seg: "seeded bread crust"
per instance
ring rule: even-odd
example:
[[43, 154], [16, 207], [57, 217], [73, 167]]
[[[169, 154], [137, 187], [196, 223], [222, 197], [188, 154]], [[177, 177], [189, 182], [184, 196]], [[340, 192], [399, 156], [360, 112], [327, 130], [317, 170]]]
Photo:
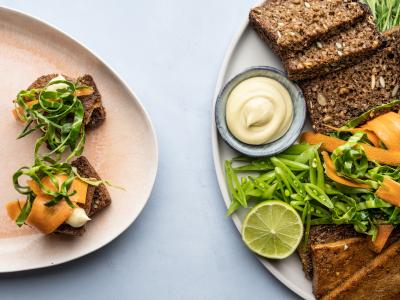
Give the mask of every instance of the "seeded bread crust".
[[[89, 185], [88, 187], [85, 205], [83, 207], [86, 213], [89, 217], [92, 217], [99, 212], [111, 204], [111, 197], [105, 185], [103, 183], [97, 187]], [[98, 174], [86, 157], [80, 156], [72, 162], [72, 166], [76, 168], [80, 176], [87, 178], [92, 178], [98, 180], [102, 180]], [[62, 224], [56, 231], [56, 233], [61, 234], [67, 235], [80, 236], [84, 233], [86, 229], [86, 225], [79, 228], [74, 228], [67, 224]]]
[[[92, 95], [79, 97], [84, 107], [84, 123], [86, 128], [89, 129], [97, 127], [105, 121], [106, 117], [106, 113], [105, 109], [102, 104], [102, 98], [100, 93], [91, 75], [86, 74], [76, 79], [77, 86], [88, 86], [93, 88], [94, 92]], [[48, 74], [40, 77], [31, 84], [28, 89], [38, 88], [42, 88], [46, 86], [49, 82], [49, 81], [58, 76], [58, 74]], [[67, 80], [72, 81], [76, 81], [69, 76], [63, 75]]]
[[[387, 46], [373, 56], [365, 60], [360, 63], [337, 72], [331, 73], [325, 76], [298, 83], [303, 92], [311, 120], [313, 129], [318, 132], [326, 133], [330, 131], [325, 125], [337, 127], [343, 126], [346, 122], [375, 107], [392, 101], [400, 96], [400, 25], [384, 33], [387, 39]], [[397, 110], [400, 108], [395, 106], [392, 110]]]
[[[111, 198], [109, 192], [104, 184], [101, 184], [97, 187], [90, 186], [94, 188], [92, 200], [92, 204], [91, 208], [89, 212], [89, 217], [90, 217], [97, 213], [111, 204]], [[72, 162], [72, 166], [77, 168], [80, 175], [85, 178], [93, 178], [97, 180], [101, 180], [101, 178], [85, 156], [81, 156]]]
[[78, 85], [91, 86], [95, 92], [91, 95], [79, 97], [83, 104], [85, 112], [85, 122], [86, 128], [96, 128], [104, 122], [106, 118], [106, 112], [104, 107], [102, 104], [102, 100], [101, 95], [91, 75], [85, 74], [77, 79]]
[[281, 57], [288, 74], [289, 79], [294, 80], [302, 80], [309, 79], [320, 76], [345, 68], [346, 66], [353, 65], [374, 54], [384, 44], [385, 38], [377, 29], [372, 15], [368, 14], [366, 18], [358, 23], [335, 35], [313, 43], [310, 47], [302, 51], [297, 52], [291, 51], [282, 54]]
[[367, 14], [368, 10], [367, 6], [356, 1], [350, 0], [328, 0], [324, 1], [316, 0], [267, 0], [264, 4], [251, 10], [249, 17], [251, 25], [264, 41], [268, 43], [273, 50], [277, 53], [284, 53], [290, 50], [301, 50], [309, 46], [315, 41], [340, 32], [345, 26], [357, 23], [360, 20]]

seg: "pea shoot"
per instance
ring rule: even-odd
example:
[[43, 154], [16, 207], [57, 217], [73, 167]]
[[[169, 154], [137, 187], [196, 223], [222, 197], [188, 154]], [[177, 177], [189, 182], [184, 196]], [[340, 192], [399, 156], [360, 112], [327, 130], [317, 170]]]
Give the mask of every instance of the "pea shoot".
[[364, 0], [363, 2], [369, 5], [370, 7], [376, 23], [380, 31], [385, 31], [400, 24], [400, 0]]

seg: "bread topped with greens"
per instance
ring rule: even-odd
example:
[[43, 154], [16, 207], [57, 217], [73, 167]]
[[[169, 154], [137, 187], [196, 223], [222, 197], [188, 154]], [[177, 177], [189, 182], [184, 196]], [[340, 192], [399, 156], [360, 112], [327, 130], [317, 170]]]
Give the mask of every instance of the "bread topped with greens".
[[[67, 80], [76, 82], [77, 86], [86, 86], [92, 88], [92, 93], [86, 95], [78, 96], [84, 106], [85, 112], [84, 121], [86, 128], [94, 128], [102, 124], [106, 118], [106, 112], [104, 107], [102, 103], [102, 98], [100, 93], [92, 76], [88, 74], [84, 75], [74, 79], [69, 76], [62, 76]], [[28, 90], [33, 89], [43, 88], [52, 80], [56, 78], [61, 75], [53, 73], [51, 74], [43, 75], [36, 79], [28, 88]]]
[[39, 135], [33, 147], [34, 161], [32, 165], [19, 168], [12, 177], [14, 187], [18, 193], [22, 195], [21, 199], [11, 201], [6, 204], [6, 209], [9, 216], [18, 226], [29, 225], [44, 234], [58, 233], [75, 236], [81, 236], [85, 231], [87, 222], [100, 211], [111, 204], [111, 198], [105, 185], [106, 181], [102, 180], [87, 159], [83, 155], [86, 139], [86, 130], [97, 127], [104, 122], [106, 116], [102, 101], [101, 96], [93, 79], [89, 74], [73, 79], [67, 76], [55, 74], [48, 74], [40, 77], [25, 90], [20, 91], [14, 101], [15, 105], [13, 113], [17, 120], [25, 125], [18, 138], [22, 138], [35, 132]]
[[[86, 200], [82, 206], [84, 209], [87, 215], [91, 218], [105, 208], [110, 205], [112, 200], [105, 184], [102, 183], [97, 186], [92, 185], [88, 185], [87, 189]], [[80, 156], [72, 162], [72, 166], [76, 168], [78, 172], [81, 177], [93, 179], [101, 181], [101, 178], [85, 156]], [[81, 236], [85, 232], [86, 228], [86, 224], [80, 227], [76, 228], [71, 226], [67, 224], [63, 224], [57, 228], [56, 233], [77, 236]]]

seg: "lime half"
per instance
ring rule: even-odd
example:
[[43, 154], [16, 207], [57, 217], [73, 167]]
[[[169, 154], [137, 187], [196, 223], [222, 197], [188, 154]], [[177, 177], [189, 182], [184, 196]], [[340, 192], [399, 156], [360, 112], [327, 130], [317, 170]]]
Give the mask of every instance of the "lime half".
[[275, 200], [260, 203], [250, 210], [243, 223], [242, 232], [242, 238], [246, 245], [254, 252], [263, 257], [275, 259], [282, 259], [287, 257], [294, 252], [302, 239], [303, 231], [303, 225], [299, 214], [289, 205], [283, 201]]

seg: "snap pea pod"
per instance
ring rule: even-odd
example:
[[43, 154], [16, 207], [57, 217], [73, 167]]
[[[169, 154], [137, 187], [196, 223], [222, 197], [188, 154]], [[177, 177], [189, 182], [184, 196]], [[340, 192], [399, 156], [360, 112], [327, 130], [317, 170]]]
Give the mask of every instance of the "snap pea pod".
[[268, 187], [268, 189], [264, 191], [263, 192], [261, 197], [264, 199], [269, 199], [273, 198], [273, 196], [276, 190], [277, 190], [278, 185], [279, 184], [275, 182], [275, 183]]
[[281, 154], [277, 156], [280, 160], [281, 158], [296, 162], [306, 164], [311, 158], [313, 154], [313, 153], [312, 149], [316, 146], [312, 146], [312, 147], [298, 154]]
[[249, 163], [255, 160], [253, 159], [255, 158], [244, 156], [239, 156], [232, 158], [231, 162], [232, 161], [233, 162], [245, 162]]
[[272, 170], [274, 166], [269, 165], [268, 163], [260, 162], [261, 163], [256, 163], [248, 165], [241, 166], [234, 169], [236, 171], [241, 172], [262, 171]]
[[226, 216], [230, 216], [235, 212], [241, 207], [241, 205], [238, 201], [234, 200], [233, 200], [230, 205], [226, 213]]
[[304, 208], [304, 203], [298, 203], [295, 201], [291, 201], [289, 204], [296, 210], [300, 212], [303, 212]]
[[252, 179], [254, 186], [255, 186], [262, 191], [263, 190], [267, 189], [269, 187], [269, 183], [268, 185], [267, 183], [263, 181], [258, 179], [259, 178], [252, 178]]
[[234, 170], [238, 172], [255, 171], [265, 171], [272, 170], [275, 168], [274, 167], [268, 159], [258, 159], [248, 162], [248, 164], [238, 167], [234, 168]]
[[297, 194], [291, 194], [290, 197], [292, 199], [299, 202], [304, 202], [304, 199], [301, 195]]
[[276, 178], [276, 174], [275, 171], [272, 170], [272, 171], [266, 173], [261, 175], [260, 177], [259, 175], [259, 178], [260, 180], [268, 182], [268, 181], [272, 181]]
[[285, 191], [284, 184], [280, 175], [279, 173], [278, 175], [279, 169], [277, 173], [275, 170], [276, 176], [277, 174], [276, 179], [278, 184], [277, 188], [279, 192], [280, 193], [276, 193], [279, 195], [278, 199], [281, 199], [285, 201], [286, 202], [288, 202], [288, 198], [285, 193]]
[[304, 244], [305, 246], [309, 239], [309, 235], [311, 224], [311, 208], [309, 202], [307, 202], [307, 212], [305, 224], [304, 242]]
[[231, 163], [232, 162], [226, 161], [225, 164], [225, 171], [227, 175], [227, 178], [228, 188], [233, 198], [237, 200], [242, 206], [246, 208], [247, 206], [247, 202], [246, 197], [240, 184], [237, 176], [232, 168]]
[[305, 204], [305, 202], [304, 201], [300, 201], [294, 200], [295, 201], [290, 201], [290, 205], [295, 206], [293, 205], [300, 206], [304, 206]]
[[305, 190], [309, 196], [330, 209], [332, 209], [335, 207], [334, 206], [330, 198], [326, 195], [324, 191], [316, 185], [311, 183], [305, 183], [304, 186]]
[[317, 175], [316, 173], [317, 180], [316, 178], [317, 184], [317, 185], [320, 189], [324, 190], [325, 186], [325, 178], [324, 169], [322, 165], [320, 157], [318, 152], [317, 149], [314, 149], [314, 155], [316, 166]]
[[283, 154], [293, 155], [297, 155], [301, 154], [310, 149], [310, 147], [314, 147], [308, 144], [294, 144], [283, 152]]
[[322, 207], [318, 205], [314, 205], [312, 206], [313, 210], [313, 215], [314, 215], [318, 217], [330, 217], [331, 214], [330, 211], [329, 211]]
[[277, 166], [276, 168], [275, 166], [275, 173], [279, 176], [280, 180], [289, 191], [291, 194], [293, 191], [291, 185], [289, 182], [289, 178], [286, 175], [286, 174], [282, 168]]
[[262, 190], [261, 190], [256, 187], [255, 186], [254, 182], [250, 180], [247, 180], [244, 184], [242, 181], [242, 188], [247, 198], [248, 197], [260, 197], [262, 193]]
[[312, 157], [313, 155], [313, 150], [314, 148], [317, 149], [319, 148], [319, 145], [313, 145], [313, 146], [299, 155], [297, 157], [295, 160], [297, 162], [306, 164]]
[[[305, 195], [305, 191], [304, 190], [303, 185], [288, 167], [279, 159], [275, 157], [272, 157], [271, 160], [272, 164], [277, 168], [279, 168], [283, 172], [280, 176], [285, 176], [288, 183], [297, 193], [301, 195]], [[288, 189], [291, 191], [291, 188]]]
[[245, 193], [246, 197], [257, 197], [255, 198], [261, 197], [262, 193], [262, 191], [258, 189], [247, 189], [249, 190], [245, 190]]
[[302, 223], [305, 224], [307, 220], [308, 210], [309, 203], [307, 202], [306, 201], [304, 208], [302, 212], [301, 219], [302, 219]]
[[287, 166], [290, 170], [297, 171], [301, 171], [308, 170], [309, 168], [309, 166], [303, 163], [297, 162], [298, 161], [293, 161], [283, 158], [279, 158], [279, 160]]
[[257, 179], [254, 183], [260, 193], [259, 196], [262, 199], [270, 199], [273, 195], [276, 190], [278, 183], [275, 183], [269, 186], [266, 185], [261, 182], [258, 182]]
[[309, 180], [311, 184], [317, 185], [317, 167], [315, 158], [311, 158], [309, 162]]
[[336, 189], [331, 185], [329, 184], [325, 184], [324, 189], [325, 193], [330, 196], [331, 195], [341, 195], [342, 193]]
[[297, 174], [296, 175], [297, 179], [302, 182], [304, 181], [306, 176], [308, 175], [308, 171], [305, 171], [301, 172]]
[[277, 157], [281, 159], [284, 158], [282, 159], [286, 159], [292, 161], [296, 161], [296, 159], [297, 159], [299, 155], [289, 154], [279, 154]]

